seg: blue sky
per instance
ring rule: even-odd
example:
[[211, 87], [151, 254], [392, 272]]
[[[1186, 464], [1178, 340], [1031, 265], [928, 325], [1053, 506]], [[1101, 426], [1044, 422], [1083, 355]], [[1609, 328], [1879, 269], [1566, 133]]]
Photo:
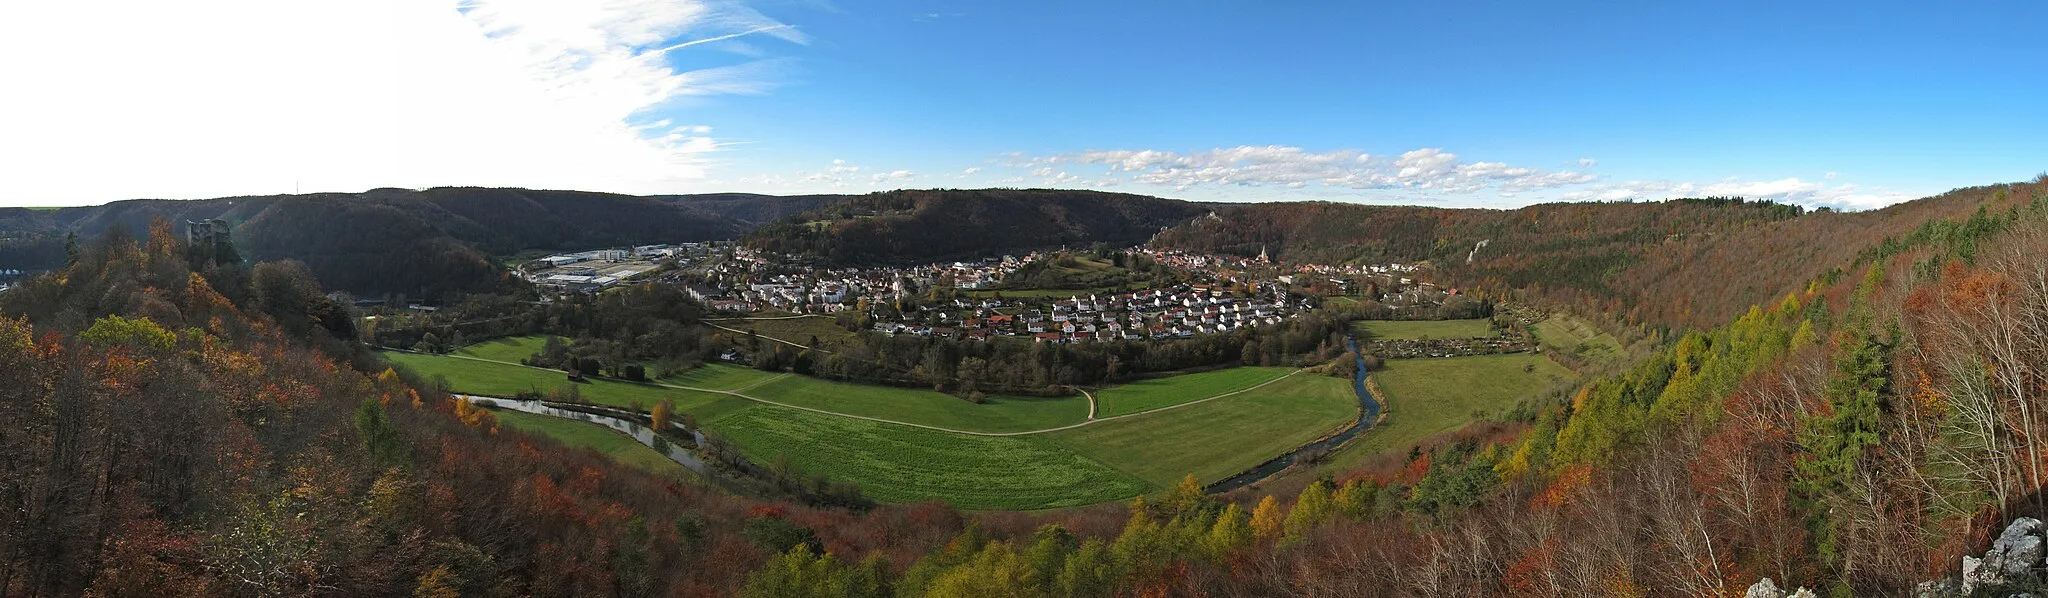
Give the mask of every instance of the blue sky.
[[[2048, 167], [2048, 44], [2039, 40], [2048, 4], [2027, 2], [1048, 2], [627, 0], [600, 6], [550, 0], [469, 0], [451, 3], [391, 1], [375, 10], [339, 0], [291, 13], [222, 1], [219, 14], [146, 14], [145, 2], [74, 69], [41, 64], [54, 96], [9, 114], [43, 123], [0, 158], [69, 182], [20, 204], [282, 192], [457, 184], [553, 187], [629, 192], [858, 192], [905, 187], [1045, 186], [1104, 189], [1203, 200], [1254, 201], [1299, 199], [1510, 207], [1539, 201], [1737, 194], [1840, 207], [1873, 207], [1964, 186], [2030, 178]], [[133, 82], [95, 78], [79, 90], [80, 72], [124, 61], [123, 50], [159, 55], [157, 90], [203, 94], [209, 82], [265, 101], [176, 103], [98, 99], [81, 109], [67, 94], [116, 94]], [[256, 59], [162, 34], [165, 19], [238, 37], [248, 28], [283, 32], [231, 44], [282, 56]], [[36, 24], [21, 44], [63, 44], [65, 14], [12, 21]], [[76, 192], [80, 179], [137, 171], [147, 174]], [[385, 84], [411, 93], [334, 92]], [[179, 154], [225, 158], [178, 166]], [[110, 153], [106, 137], [130, 141]]]

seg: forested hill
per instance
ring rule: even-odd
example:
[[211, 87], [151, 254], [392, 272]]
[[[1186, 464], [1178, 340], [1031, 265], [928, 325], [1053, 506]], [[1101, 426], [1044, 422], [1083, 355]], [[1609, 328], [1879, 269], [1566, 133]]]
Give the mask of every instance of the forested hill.
[[366, 295], [399, 294], [428, 299], [491, 290], [503, 283], [503, 271], [488, 258], [532, 250], [567, 250], [620, 245], [738, 238], [758, 224], [842, 199], [837, 196], [781, 197], [739, 194], [658, 196], [645, 197], [587, 192], [473, 188], [437, 188], [425, 190], [379, 189], [362, 193], [240, 197], [199, 200], [132, 200], [97, 206], [52, 210], [0, 209], [0, 266], [33, 270], [62, 266], [67, 232], [88, 238], [116, 229], [139, 235], [152, 217], [163, 216], [177, 222], [217, 217], [232, 223], [239, 252], [252, 261], [296, 259], [307, 263], [326, 286]]
[[1315, 202], [1249, 205], [1178, 226], [1155, 236], [1154, 246], [1254, 256], [1262, 249], [1288, 261], [1335, 263], [1378, 260], [1427, 261], [1456, 283], [1610, 315], [1624, 322], [1679, 328], [1709, 327], [1800, 286], [1888, 238], [1938, 233], [1930, 222], [1946, 218], [1965, 220], [1978, 209], [2003, 210], [2013, 201], [1994, 197], [2005, 185], [1962, 189], [1872, 212], [1809, 212], [1786, 204], [1714, 198], [1637, 203], [1554, 203], [1512, 210], [1448, 209]]
[[758, 229], [745, 243], [756, 248], [816, 256], [832, 263], [908, 263], [1101, 243], [1122, 246], [1141, 244], [1166, 228], [1232, 205], [1198, 203], [1136, 195], [1070, 190], [1030, 189], [984, 189], [980, 190], [904, 190], [853, 197]]

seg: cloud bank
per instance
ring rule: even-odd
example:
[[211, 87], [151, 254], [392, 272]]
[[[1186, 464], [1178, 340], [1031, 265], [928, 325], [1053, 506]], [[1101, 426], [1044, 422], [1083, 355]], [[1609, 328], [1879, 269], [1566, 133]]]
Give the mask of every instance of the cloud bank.
[[719, 143], [707, 123], [676, 122], [650, 116], [681, 98], [766, 92], [781, 78], [786, 62], [724, 51], [744, 38], [766, 46], [808, 43], [801, 31], [742, 6], [704, 0], [621, 0], [599, 3], [540, 0], [207, 0], [194, 3], [114, 0], [90, 3], [23, 2], [0, 11], [0, 55], [8, 56], [10, 93], [0, 100], [0, 159], [18, 203], [88, 203], [135, 197], [205, 197], [236, 194], [358, 190], [381, 186], [463, 185], [596, 188], [642, 192], [674, 191], [702, 178]]

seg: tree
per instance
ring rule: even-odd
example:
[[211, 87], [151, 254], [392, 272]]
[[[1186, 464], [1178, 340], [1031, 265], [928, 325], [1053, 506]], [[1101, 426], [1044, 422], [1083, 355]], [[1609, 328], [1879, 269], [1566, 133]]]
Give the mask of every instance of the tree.
[[363, 440], [373, 463], [386, 467], [398, 465], [403, 459], [403, 445], [397, 431], [390, 422], [380, 401], [373, 399], [365, 399], [359, 406], [355, 414], [355, 421], [357, 432]]
[[1277, 537], [1283, 529], [1284, 522], [1282, 517], [1277, 499], [1271, 495], [1267, 495], [1258, 503], [1252, 514], [1250, 525], [1257, 536], [1263, 539]]
[[1284, 522], [1286, 531], [1291, 535], [1300, 535], [1320, 524], [1329, 520], [1333, 512], [1333, 507], [1328, 484], [1322, 480], [1316, 480], [1306, 487], [1299, 495], [1296, 502]]
[[1220, 558], [1231, 552], [1250, 544], [1254, 537], [1254, 530], [1246, 514], [1235, 502], [1225, 505], [1224, 510], [1211, 527], [1204, 541], [1204, 547], [1213, 558]]
[[658, 433], [665, 432], [670, 428], [671, 418], [674, 408], [674, 399], [665, 399], [653, 406], [650, 415], [651, 427]]

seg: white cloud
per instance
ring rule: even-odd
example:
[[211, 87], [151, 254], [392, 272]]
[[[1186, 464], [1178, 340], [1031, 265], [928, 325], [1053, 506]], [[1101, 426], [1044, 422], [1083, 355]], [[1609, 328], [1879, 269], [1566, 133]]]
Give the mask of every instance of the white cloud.
[[1687, 197], [1739, 197], [1770, 200], [1813, 207], [1827, 207], [1846, 210], [1874, 209], [1918, 198], [1919, 194], [1883, 188], [1867, 188], [1852, 183], [1832, 184], [1833, 176], [1824, 176], [1824, 181], [1809, 181], [1794, 177], [1771, 180], [1747, 180], [1732, 178], [1711, 182], [1632, 181], [1597, 185], [1564, 194], [1561, 199], [1572, 201], [1596, 200], [1601, 201], [1655, 200]]
[[1548, 171], [1496, 162], [1465, 162], [1455, 154], [1436, 148], [1416, 149], [1392, 158], [1345, 150], [1318, 152], [1292, 146], [1269, 145], [1221, 148], [1187, 153], [1157, 150], [1100, 150], [1040, 156], [1004, 155], [1007, 165], [1033, 169], [1030, 174], [1055, 184], [1064, 177], [1080, 177], [1062, 172], [1055, 174], [1054, 165], [1100, 166], [1107, 176], [1097, 181], [1122, 181], [1185, 190], [1202, 186], [1278, 186], [1297, 190], [1314, 186], [1344, 189], [1404, 189], [1422, 192], [1468, 193], [1493, 188], [1508, 192], [1564, 187], [1592, 182], [1598, 177], [1582, 172]]
[[[708, 125], [650, 117], [679, 97], [765, 92], [788, 64], [718, 53], [741, 38], [806, 44], [803, 33], [742, 6], [707, 0], [621, 0], [599, 3], [546, 0], [207, 0], [198, 2], [108, 1], [85, 3], [43, 2], [10, 4], [0, 19], [0, 56], [6, 56], [8, 88], [38, 91], [0, 96], [0, 165], [23, 203], [96, 202], [132, 197], [197, 197], [304, 190], [357, 190], [381, 186], [481, 185], [574, 188], [637, 192], [673, 191], [703, 177], [719, 144]], [[666, 59], [685, 53], [711, 68], [679, 71]]]

